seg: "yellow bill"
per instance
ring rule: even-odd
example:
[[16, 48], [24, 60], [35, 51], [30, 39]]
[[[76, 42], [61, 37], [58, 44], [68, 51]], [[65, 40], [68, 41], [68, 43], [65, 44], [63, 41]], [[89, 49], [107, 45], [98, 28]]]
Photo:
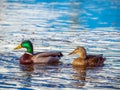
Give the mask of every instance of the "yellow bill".
[[22, 48], [21, 44], [19, 45], [18, 46], [14, 48], [14, 50], [21, 49]]

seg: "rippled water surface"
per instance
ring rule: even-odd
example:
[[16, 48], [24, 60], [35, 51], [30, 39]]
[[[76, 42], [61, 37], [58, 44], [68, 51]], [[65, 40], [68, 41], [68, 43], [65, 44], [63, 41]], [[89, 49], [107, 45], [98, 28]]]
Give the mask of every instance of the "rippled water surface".
[[[77, 90], [75, 89], [82, 90], [115, 90], [120, 89], [120, 1], [118, 0], [59, 0], [0, 0], [0, 90], [19, 90], [23, 89], [28, 90]], [[23, 40], [27, 40], [25, 39], [30, 39], [34, 44], [34, 52], [45, 51], [61, 51], [64, 55], [61, 60], [64, 64], [56, 66], [46, 66], [36, 65], [24, 66], [19, 64], [19, 57], [25, 52], [24, 48], [18, 51], [14, 51], [13, 48]], [[84, 46], [87, 50], [88, 53], [93, 54], [104, 54], [106, 60], [103, 67], [98, 67], [90, 69], [78, 68], [73, 68], [71, 65], [72, 60], [77, 56], [70, 57], [68, 54], [69, 53], [77, 47], [75, 46]]]

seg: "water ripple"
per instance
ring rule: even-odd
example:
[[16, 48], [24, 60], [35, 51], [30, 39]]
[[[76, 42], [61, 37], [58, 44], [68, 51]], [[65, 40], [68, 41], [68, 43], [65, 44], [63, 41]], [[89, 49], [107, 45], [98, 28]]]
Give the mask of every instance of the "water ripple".
[[[54, 1], [30, 0], [29, 2], [24, 0], [18, 1], [20, 0], [8, 0], [6, 1], [0, 0], [1, 5], [0, 6], [0, 32], [1, 30], [0, 37], [0, 89], [7, 90], [8, 88], [12, 90], [20, 89], [32, 90], [37, 89], [47, 90], [48, 88], [51, 90], [55, 89], [58, 90], [75, 90], [79, 89], [84, 90], [84, 89], [97, 90], [95, 89], [113, 90], [120, 89], [120, 77], [119, 73], [120, 63], [120, 54], [119, 56], [120, 49], [119, 45], [120, 45], [119, 17], [119, 13], [117, 13], [120, 9], [118, 8], [119, 4], [119, 0], [110, 1], [106, 0], [101, 0], [100, 2], [95, 0], [91, 1], [87, 1], [59, 0], [55, 2]], [[22, 41], [27, 39], [30, 39], [34, 44], [35, 52], [48, 51], [62, 51], [64, 57], [60, 60], [65, 64], [56, 66], [49, 66], [33, 65], [23, 66], [19, 64], [19, 59], [21, 55], [25, 52], [24, 49], [19, 51], [14, 51], [13, 48]], [[89, 69], [77, 68], [72, 67], [71, 63], [76, 56], [71, 57], [67, 54], [71, 52], [77, 47], [75, 46], [83, 46], [87, 49], [87, 53], [94, 54], [103, 54], [106, 58], [105, 65], [102, 67], [93, 68]]]

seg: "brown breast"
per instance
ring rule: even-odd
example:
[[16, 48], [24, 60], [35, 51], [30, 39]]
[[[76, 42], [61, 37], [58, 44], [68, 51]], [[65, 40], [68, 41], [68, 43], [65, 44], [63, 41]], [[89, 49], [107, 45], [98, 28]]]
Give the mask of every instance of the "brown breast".
[[77, 66], [85, 66], [86, 65], [86, 61], [85, 60], [80, 58], [77, 58], [73, 60], [72, 65]]
[[32, 58], [31, 60], [32, 56], [32, 55], [25, 53], [20, 59], [20, 63], [23, 64], [32, 64], [33, 62]]

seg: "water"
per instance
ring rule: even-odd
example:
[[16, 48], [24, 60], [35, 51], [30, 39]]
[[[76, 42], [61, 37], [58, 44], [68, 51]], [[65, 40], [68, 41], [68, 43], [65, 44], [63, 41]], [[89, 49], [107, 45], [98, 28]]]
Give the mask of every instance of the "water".
[[[3, 90], [19, 90], [25, 89], [28, 90], [84, 90], [120, 90], [120, 12], [120, 0], [100, 0], [102, 1], [94, 0], [35, 0], [1, 0], [0, 3], [0, 89]], [[13, 49], [17, 44], [26, 39], [30, 39], [34, 44], [35, 52], [44, 51], [59, 51], [63, 52], [64, 56], [61, 60], [64, 64], [57, 66], [42, 66], [38, 65], [28, 66], [23, 66], [19, 64], [19, 57], [25, 52], [24, 48], [18, 51], [14, 51]], [[71, 63], [76, 56], [71, 57], [67, 55], [77, 47], [75, 46], [84, 46], [87, 50], [88, 53], [93, 54], [103, 54], [106, 58], [105, 64], [103, 67], [99, 67], [85, 70], [84, 68], [72, 68]]]

